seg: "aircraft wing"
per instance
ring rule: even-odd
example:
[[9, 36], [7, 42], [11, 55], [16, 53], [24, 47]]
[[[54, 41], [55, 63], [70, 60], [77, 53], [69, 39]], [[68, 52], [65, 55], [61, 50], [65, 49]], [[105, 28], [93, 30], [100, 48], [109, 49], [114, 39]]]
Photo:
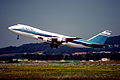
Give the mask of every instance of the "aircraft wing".
[[38, 37], [38, 41], [39, 39], [46, 43], [52, 44], [50, 46], [55, 48], [59, 48], [57, 47], [59, 46], [63, 43], [66, 42], [70, 42], [77, 39], [81, 39], [82, 38], [72, 37]]
[[64, 38], [55, 38], [57, 37], [51, 39], [53, 40], [51, 41], [56, 42], [69, 42], [77, 39], [81, 39], [79, 38], [74, 37]]
[[77, 39], [81, 39], [82, 38], [72, 37], [65, 38], [57, 37], [38, 37], [38, 39], [42, 39], [43, 41], [54, 42], [69, 42]]
[[75, 38], [70, 37], [72, 38], [66, 38], [66, 42], [68, 42], [78, 39], [83, 39], [81, 38], [73, 37]]

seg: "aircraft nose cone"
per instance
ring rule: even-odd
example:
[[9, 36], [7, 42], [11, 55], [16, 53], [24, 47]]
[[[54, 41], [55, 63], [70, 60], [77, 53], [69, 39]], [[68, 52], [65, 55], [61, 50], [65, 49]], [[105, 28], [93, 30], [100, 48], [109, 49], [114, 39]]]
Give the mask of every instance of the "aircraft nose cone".
[[9, 30], [13, 29], [11, 28], [13, 27], [8, 27]]
[[15, 26], [12, 26], [8, 27], [9, 30], [12, 31], [15, 29]]
[[12, 30], [16, 28], [16, 26], [11, 26], [7, 28], [10, 30]]

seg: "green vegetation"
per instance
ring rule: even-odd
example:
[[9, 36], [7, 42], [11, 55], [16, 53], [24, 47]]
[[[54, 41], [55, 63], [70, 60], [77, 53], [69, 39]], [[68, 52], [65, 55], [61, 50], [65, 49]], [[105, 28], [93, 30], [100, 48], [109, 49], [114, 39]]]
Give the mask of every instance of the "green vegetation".
[[0, 67], [0, 79], [44, 79], [42, 80], [51, 79], [55, 80], [58, 79], [58, 80], [69, 79], [67, 80], [72, 79], [76, 80], [79, 79], [100, 79], [98, 80], [105, 79], [120, 79], [120, 65], [86, 65], [88, 64], [84, 65], [80, 65], [66, 64], [22, 64], [18, 63], [20, 64], [1, 64]]

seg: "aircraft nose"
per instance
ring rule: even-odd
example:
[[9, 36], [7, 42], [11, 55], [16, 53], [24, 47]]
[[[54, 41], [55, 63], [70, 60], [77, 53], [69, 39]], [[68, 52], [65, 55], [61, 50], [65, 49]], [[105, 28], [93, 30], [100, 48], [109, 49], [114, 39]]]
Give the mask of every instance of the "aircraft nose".
[[23, 25], [19, 24], [14, 25], [7, 28], [10, 30], [19, 29], [23, 28]]
[[13, 30], [15, 27], [16, 26], [12, 26], [8, 27], [9, 30]]
[[13, 27], [8, 27], [9, 30], [13, 29], [11, 28]]

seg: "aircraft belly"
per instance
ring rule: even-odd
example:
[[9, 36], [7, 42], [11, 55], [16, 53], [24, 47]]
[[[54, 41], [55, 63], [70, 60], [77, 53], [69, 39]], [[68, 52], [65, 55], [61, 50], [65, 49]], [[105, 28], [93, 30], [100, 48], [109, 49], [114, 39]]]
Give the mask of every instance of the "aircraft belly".
[[70, 42], [66, 43], [63, 43], [63, 45], [71, 47], [82, 48], [91, 48], [89, 47], [81, 44], [77, 44]]

